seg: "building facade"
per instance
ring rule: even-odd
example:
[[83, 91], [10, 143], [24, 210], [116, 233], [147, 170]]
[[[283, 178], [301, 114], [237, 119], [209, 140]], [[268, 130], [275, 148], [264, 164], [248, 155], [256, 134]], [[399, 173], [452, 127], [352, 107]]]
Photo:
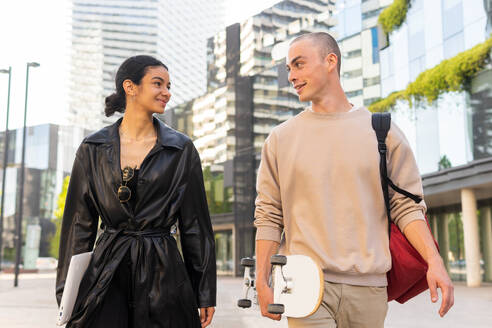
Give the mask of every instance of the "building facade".
[[206, 89], [206, 40], [225, 25], [225, 5], [223, 0], [208, 2], [193, 0], [176, 1], [164, 0], [73, 0], [72, 17], [72, 42], [69, 113], [67, 117], [69, 124], [92, 129], [96, 129], [113, 122], [119, 115], [109, 119], [104, 116], [104, 98], [115, 91], [114, 81], [116, 72], [120, 64], [127, 58], [135, 55], [144, 54], [154, 56], [163, 61], [169, 68], [172, 86], [172, 96], [170, 106], [183, 102], [203, 94]]
[[[22, 202], [23, 210], [23, 235], [25, 236], [27, 226], [32, 224], [41, 226], [41, 238], [39, 250], [39, 256], [49, 257], [50, 241], [55, 232], [55, 226], [52, 222], [57, 204], [58, 196], [62, 190], [63, 179], [70, 174], [77, 149], [84, 136], [88, 135], [89, 131], [79, 128], [49, 124], [27, 127], [26, 137], [24, 197]], [[9, 131], [9, 144], [7, 150], [7, 164], [5, 185], [4, 215], [2, 241], [3, 261], [9, 264], [15, 260], [15, 229], [20, 203], [20, 186], [23, 128]], [[1, 132], [0, 137], [0, 155], [3, 159], [5, 149], [4, 148], [5, 132]]]
[[380, 64], [379, 48], [380, 38], [377, 22], [380, 12], [392, 2], [392, 0], [368, 0], [364, 1], [356, 0], [337, 0], [338, 20], [337, 28], [339, 45], [342, 52], [342, 62], [341, 83], [350, 102], [357, 106], [367, 106], [381, 97]]
[[[295, 1], [284, 1], [239, 24], [233, 25], [208, 40], [208, 73], [206, 94], [176, 107], [167, 114], [166, 121], [193, 137], [204, 163], [206, 186], [216, 236], [218, 265], [222, 274], [240, 274], [238, 263], [241, 257], [254, 255], [254, 234], [253, 221], [256, 173], [264, 140], [275, 126], [300, 112], [307, 104], [300, 103], [288, 82], [285, 67], [285, 55], [290, 40], [299, 34], [316, 31], [325, 31], [337, 38], [342, 52], [341, 81], [349, 101], [356, 106], [366, 106], [397, 91], [402, 90], [422, 72], [486, 40], [490, 23], [490, 1], [474, 0], [470, 1], [454, 0], [431, 1], [413, 0], [403, 25], [389, 35], [384, 35], [377, 23], [380, 12], [392, 4], [391, 0], [341, 0], [335, 1], [312, 1], [315, 5], [304, 11], [294, 5]], [[471, 285], [492, 280], [492, 234], [491, 225], [492, 183], [490, 122], [492, 68], [488, 65], [470, 81], [468, 91], [444, 94], [433, 104], [398, 102], [392, 111], [392, 118], [404, 131], [415, 154], [419, 169], [422, 174], [429, 221], [433, 232], [439, 242], [442, 255], [453, 280], [465, 280]], [[283, 19], [274, 18], [276, 13], [284, 14]], [[290, 8], [296, 14], [284, 15]], [[443, 159], [454, 167], [442, 170], [448, 166]], [[297, 1], [304, 5], [310, 1]]]
[[[379, 12], [392, 1], [301, 1], [282, 1], [239, 24], [233, 25], [208, 40], [208, 67], [207, 94], [175, 108], [173, 113], [168, 116], [168, 122], [192, 136], [202, 158], [203, 164], [210, 167], [211, 174], [224, 179], [220, 186], [223, 190], [233, 188], [227, 201], [231, 203], [232, 213], [215, 213], [213, 224], [218, 240], [228, 240], [234, 250], [224, 262], [236, 264], [228, 271], [234, 274], [240, 272], [238, 265], [240, 258], [254, 255], [254, 229], [253, 224], [256, 174], [260, 161], [261, 149], [267, 136], [274, 127], [302, 111], [308, 104], [299, 102], [297, 94], [288, 81], [285, 65], [285, 58], [290, 41], [302, 34], [310, 32], [327, 32], [339, 40], [342, 54], [341, 80], [350, 101], [358, 107], [380, 98], [380, 77], [377, 20]], [[217, 192], [215, 187], [209, 206], [214, 204], [213, 197]]]
[[334, 1], [324, 0], [285, 0], [240, 23], [231, 25], [208, 40], [207, 60], [208, 64], [207, 93], [190, 101], [175, 107], [165, 115], [165, 120], [171, 125], [191, 136], [200, 154], [204, 167], [205, 184], [211, 212], [217, 247], [217, 263], [220, 273], [237, 275], [240, 271], [239, 262], [242, 257], [254, 255], [254, 243], [255, 231], [253, 225], [256, 173], [259, 163], [262, 144], [273, 127], [300, 112], [306, 104], [299, 103], [297, 96], [288, 83], [284, 60], [272, 58], [272, 51], [277, 44], [284, 43], [302, 33], [316, 31], [330, 31], [336, 23], [333, 16], [335, 8]]
[[[432, 230], [439, 243], [442, 256], [453, 280], [465, 280], [471, 286], [477, 286], [483, 281], [492, 281], [492, 235], [490, 207], [492, 203], [491, 178], [488, 168], [492, 153], [490, 147], [492, 141], [490, 120], [492, 85], [492, 68], [488, 64], [469, 81], [464, 91], [443, 93], [431, 105], [426, 101], [417, 101], [412, 104], [400, 100], [392, 111], [393, 118], [405, 133], [415, 154], [420, 171], [423, 175], [424, 192]], [[490, 1], [476, 0], [467, 1], [457, 0], [427, 1], [412, 0], [404, 23], [389, 35], [389, 46], [380, 51], [381, 73], [381, 96], [386, 97], [393, 92], [403, 90], [421, 74], [446, 60], [459, 60], [459, 54], [485, 42], [490, 36]]]

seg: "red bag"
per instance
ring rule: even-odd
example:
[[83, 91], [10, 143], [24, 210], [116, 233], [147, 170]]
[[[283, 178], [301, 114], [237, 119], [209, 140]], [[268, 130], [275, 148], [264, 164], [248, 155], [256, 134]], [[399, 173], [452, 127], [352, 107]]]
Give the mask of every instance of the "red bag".
[[[387, 274], [388, 285], [387, 289], [388, 297], [388, 302], [394, 300], [402, 304], [419, 294], [428, 289], [428, 285], [426, 277], [428, 266], [426, 262], [409, 242], [396, 225], [392, 222], [391, 226], [390, 249], [392, 260], [392, 268]], [[437, 248], [439, 249], [436, 241], [434, 240]]]
[[[422, 199], [418, 196], [410, 193], [396, 186], [387, 176], [386, 157], [387, 150], [385, 140], [391, 124], [391, 117], [389, 113], [374, 113], [372, 116], [372, 125], [378, 140], [378, 148], [380, 155], [380, 171], [381, 181], [387, 214], [390, 243], [389, 247], [392, 259], [392, 268], [387, 274], [388, 285], [387, 289], [388, 297], [388, 302], [394, 300], [402, 304], [417, 295], [428, 289], [428, 285], [426, 277], [428, 265], [418, 252], [409, 242], [400, 230], [391, 220], [388, 186], [391, 186], [393, 190], [410, 198], [418, 204]], [[439, 250], [437, 242], [433, 240], [438, 250]]]

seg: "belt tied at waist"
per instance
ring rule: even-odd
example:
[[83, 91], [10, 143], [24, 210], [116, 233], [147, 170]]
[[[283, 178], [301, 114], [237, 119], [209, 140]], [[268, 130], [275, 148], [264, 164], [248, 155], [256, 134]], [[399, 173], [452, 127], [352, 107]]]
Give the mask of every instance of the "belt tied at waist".
[[104, 233], [120, 235], [135, 237], [139, 238], [144, 237], [167, 237], [171, 235], [170, 230], [160, 229], [137, 230], [131, 230], [123, 228], [119, 228], [117, 229], [109, 227], [104, 228]]

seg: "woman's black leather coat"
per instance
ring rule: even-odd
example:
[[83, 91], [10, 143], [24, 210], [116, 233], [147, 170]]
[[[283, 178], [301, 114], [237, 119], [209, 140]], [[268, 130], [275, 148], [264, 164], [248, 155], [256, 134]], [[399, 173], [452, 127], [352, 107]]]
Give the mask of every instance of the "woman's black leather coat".
[[[141, 164], [137, 187], [138, 198], [133, 212], [128, 203], [120, 203], [116, 192], [122, 181], [120, 165], [120, 149], [118, 128], [121, 120], [85, 138], [77, 151], [69, 184], [63, 218], [56, 286], [56, 298], [60, 302], [71, 256], [92, 250], [95, 242], [99, 216], [105, 229], [96, 242], [92, 260], [82, 281], [72, 318], [67, 327], [91, 327], [91, 322], [96, 316], [115, 272], [128, 251], [131, 259], [133, 290], [133, 327], [200, 327], [197, 307], [208, 307], [216, 305], [216, 266], [213, 234], [207, 204], [199, 155], [190, 139], [154, 118], [154, 125], [157, 131], [157, 142]], [[184, 262], [179, 254], [176, 241], [169, 233], [174, 223], [178, 224]]]

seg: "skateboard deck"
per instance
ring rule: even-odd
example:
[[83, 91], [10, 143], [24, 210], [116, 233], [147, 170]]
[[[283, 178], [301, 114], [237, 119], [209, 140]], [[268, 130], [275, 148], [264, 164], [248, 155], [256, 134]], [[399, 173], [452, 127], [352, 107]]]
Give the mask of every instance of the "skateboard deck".
[[[322, 270], [310, 257], [302, 255], [275, 255], [271, 257], [272, 268], [271, 285], [274, 295], [274, 303], [268, 306], [269, 313], [283, 314], [288, 317], [298, 318], [308, 316], [314, 313], [318, 308], [322, 300], [324, 288]], [[253, 300], [256, 301], [256, 293], [254, 279], [252, 272], [253, 259], [244, 259], [240, 262], [245, 268], [245, 273], [244, 286], [245, 298], [238, 301], [238, 306], [243, 307], [251, 307], [251, 302], [248, 298], [248, 290], [253, 289]]]

